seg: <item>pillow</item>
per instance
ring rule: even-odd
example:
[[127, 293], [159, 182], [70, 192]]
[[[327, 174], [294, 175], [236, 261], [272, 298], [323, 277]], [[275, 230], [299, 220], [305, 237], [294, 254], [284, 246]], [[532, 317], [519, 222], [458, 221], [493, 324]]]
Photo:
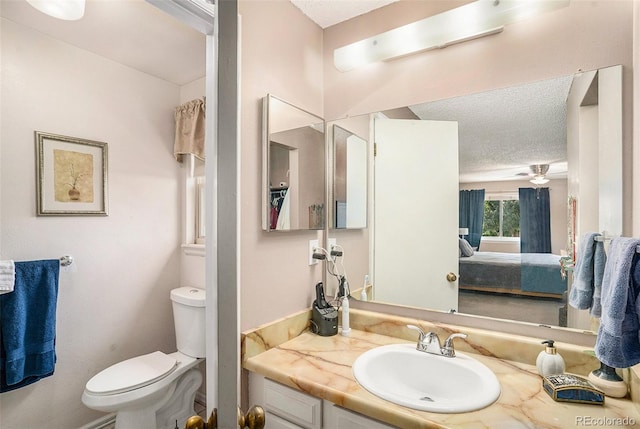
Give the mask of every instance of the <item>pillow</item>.
[[468, 257], [473, 255], [474, 254], [474, 250], [473, 248], [467, 240], [459, 237], [459, 241], [460, 255], [464, 257]]

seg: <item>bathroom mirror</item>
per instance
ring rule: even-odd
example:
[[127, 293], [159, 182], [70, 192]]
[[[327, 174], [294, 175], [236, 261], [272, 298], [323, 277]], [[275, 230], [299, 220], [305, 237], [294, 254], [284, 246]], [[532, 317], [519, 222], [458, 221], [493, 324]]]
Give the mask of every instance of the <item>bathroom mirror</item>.
[[[587, 156], [583, 140], [580, 157], [571, 154], [576, 148], [567, 148], [572, 143], [571, 128], [577, 126], [566, 106], [571, 87], [575, 89], [582, 85], [593, 89], [607, 72], [615, 75], [615, 85], [598, 86], [600, 100], [610, 97], [621, 107], [621, 67], [617, 66], [484, 93], [393, 109], [381, 113], [389, 118], [424, 120], [457, 121], [459, 125], [459, 189], [485, 189], [485, 201], [508, 200], [518, 197], [518, 188], [548, 188], [550, 193], [552, 255], [571, 253], [568, 243], [569, 196], [577, 197], [584, 208], [595, 201], [595, 217], [588, 219], [589, 213], [583, 213], [580, 221], [581, 231], [603, 231], [602, 219], [597, 220], [598, 203], [604, 196], [598, 194], [598, 169], [602, 181], [615, 184], [607, 194], [617, 195], [622, 189], [621, 177], [617, 177], [622, 167], [621, 156], [613, 157], [614, 163], [604, 167], [596, 149], [589, 162], [590, 167], [585, 170], [584, 163]], [[559, 291], [533, 290], [507, 291], [489, 287], [484, 288], [462, 287], [458, 295], [458, 307], [450, 307], [461, 313], [554, 326], [589, 329], [567, 314], [566, 298]], [[517, 237], [483, 237], [479, 251], [520, 254], [520, 242]], [[549, 166], [545, 176], [551, 180], [544, 184], [531, 184], [533, 164], [545, 164]], [[397, 213], [388, 225], [398, 234], [415, 234], [415, 227], [400, 228], [404, 225], [402, 213]], [[590, 112], [598, 103], [590, 100], [587, 88], [578, 102], [577, 110]], [[407, 188], [402, 191], [409, 198], [417, 198], [424, 193], [424, 187], [417, 183], [412, 189]], [[611, 204], [618, 220], [616, 230], [621, 232], [621, 197], [618, 202]], [[586, 132], [583, 123], [598, 123], [604, 115], [595, 113], [593, 117], [580, 120], [581, 133]], [[370, 254], [375, 253], [375, 230], [379, 225], [377, 219], [371, 227]], [[621, 111], [613, 119], [612, 129], [622, 129]], [[622, 147], [621, 141], [607, 143], [607, 150], [618, 152], [617, 146]], [[435, 308], [428, 303], [411, 303], [412, 307]], [[379, 302], [405, 305], [387, 297]], [[422, 265], [416, 277], [423, 277], [426, 264]], [[577, 85], [577, 80], [587, 79], [591, 83]], [[373, 200], [370, 206], [375, 216], [375, 208], [378, 201]], [[556, 277], [561, 277], [559, 260]], [[574, 185], [581, 182], [581, 189], [577, 190]], [[584, 185], [595, 176], [593, 184]], [[378, 267], [370, 267], [374, 274]], [[520, 281], [525, 282], [524, 273]]]
[[331, 217], [329, 226], [333, 229], [359, 229], [367, 227], [367, 205], [368, 153], [369, 119], [368, 114], [332, 122], [328, 127], [329, 140], [332, 144], [329, 158], [332, 162], [332, 180], [330, 197], [331, 205]]
[[269, 94], [263, 100], [263, 231], [322, 230], [325, 226], [325, 146], [324, 119]]

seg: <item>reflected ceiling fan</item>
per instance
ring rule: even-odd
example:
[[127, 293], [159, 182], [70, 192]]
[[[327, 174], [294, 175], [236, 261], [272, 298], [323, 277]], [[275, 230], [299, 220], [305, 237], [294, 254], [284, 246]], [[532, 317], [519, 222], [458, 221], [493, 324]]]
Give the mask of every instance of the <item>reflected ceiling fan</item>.
[[549, 169], [549, 164], [535, 164], [530, 166], [531, 172], [529, 175], [533, 177], [529, 181], [532, 183], [538, 185], [546, 184], [550, 180], [546, 176]]
[[465, 170], [461, 164], [460, 171], [461, 183], [488, 182], [492, 182], [528, 179], [533, 185], [545, 185], [549, 180], [560, 179], [567, 179], [568, 171], [568, 166], [567, 161], [562, 160], [558, 160], [553, 162], [545, 162], [533, 164], [523, 164], [500, 168], [478, 169], [474, 171], [468, 168]]
[[[567, 169], [566, 162], [553, 162], [555, 163], [537, 164], [529, 165], [529, 172], [520, 172], [515, 175], [518, 176], [526, 176], [530, 177], [530, 182], [536, 185], [542, 185], [549, 182], [550, 178], [557, 178], [566, 177]], [[550, 166], [553, 167], [550, 172]]]

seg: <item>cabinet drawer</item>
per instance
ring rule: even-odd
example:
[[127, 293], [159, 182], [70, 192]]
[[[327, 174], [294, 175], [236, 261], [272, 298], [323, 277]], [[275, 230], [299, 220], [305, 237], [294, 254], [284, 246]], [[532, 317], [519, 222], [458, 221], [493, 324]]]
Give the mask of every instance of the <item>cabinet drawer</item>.
[[267, 379], [264, 379], [264, 406], [265, 410], [301, 427], [307, 429], [321, 429], [322, 425], [322, 401], [318, 399]]
[[325, 427], [333, 429], [394, 429], [394, 427], [371, 419], [359, 414], [350, 411], [338, 406], [325, 403]]
[[265, 425], [265, 429], [303, 429], [302, 427], [288, 421], [276, 415], [266, 411]]

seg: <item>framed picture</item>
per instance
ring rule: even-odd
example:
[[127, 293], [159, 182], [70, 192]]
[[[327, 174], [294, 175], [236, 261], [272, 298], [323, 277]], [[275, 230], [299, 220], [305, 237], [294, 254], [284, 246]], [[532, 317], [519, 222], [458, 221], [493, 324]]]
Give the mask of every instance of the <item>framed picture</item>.
[[104, 216], [108, 215], [107, 162], [107, 143], [35, 131], [36, 148], [37, 200], [37, 216]]

